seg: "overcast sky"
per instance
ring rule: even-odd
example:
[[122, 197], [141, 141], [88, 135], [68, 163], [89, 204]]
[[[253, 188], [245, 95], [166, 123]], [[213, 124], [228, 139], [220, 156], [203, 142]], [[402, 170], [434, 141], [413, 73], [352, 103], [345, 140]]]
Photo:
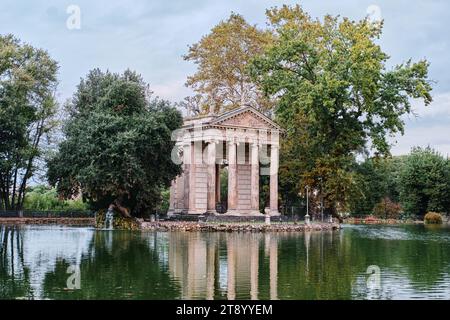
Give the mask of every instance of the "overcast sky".
[[[392, 150], [394, 154], [406, 153], [415, 145], [425, 146], [430, 145], [445, 155], [450, 155], [450, 66], [449, 61], [450, 1], [440, 0], [388, 0], [380, 1], [320, 0], [294, 1], [244, 0], [142, 0], [128, 1], [110, 0], [106, 1], [52, 0], [0, 0], [0, 34], [12, 33], [20, 39], [33, 45], [48, 50], [51, 56], [60, 63], [59, 77], [60, 81], [58, 97], [61, 102], [71, 96], [80, 80], [91, 69], [97, 67], [117, 72], [130, 68], [141, 73], [156, 95], [175, 102], [190, 94], [190, 90], [184, 87], [186, 76], [194, 72], [195, 66], [180, 57], [186, 53], [188, 45], [196, 42], [221, 20], [227, 18], [232, 11], [242, 14], [249, 22], [263, 27], [265, 23], [265, 9], [274, 6], [299, 3], [314, 17], [320, 17], [328, 13], [360, 19], [369, 14], [376, 18], [381, 17], [386, 21], [381, 43], [383, 50], [391, 56], [390, 65], [398, 64], [410, 58], [416, 60], [427, 58], [431, 63], [430, 76], [436, 83], [433, 95], [435, 101], [429, 108], [414, 102], [417, 117], [408, 117], [405, 135], [392, 140], [397, 142]], [[67, 28], [67, 21], [70, 15], [67, 10], [71, 4], [80, 7], [81, 19], [80, 29]]]

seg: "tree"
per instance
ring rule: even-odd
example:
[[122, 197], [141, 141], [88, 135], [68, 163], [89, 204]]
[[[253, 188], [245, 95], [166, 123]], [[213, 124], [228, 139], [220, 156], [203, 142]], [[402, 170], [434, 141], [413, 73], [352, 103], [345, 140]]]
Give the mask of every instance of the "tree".
[[168, 187], [172, 179], [180, 173], [180, 167], [171, 160], [171, 153], [175, 143], [171, 138], [172, 131], [180, 127], [182, 123], [181, 114], [166, 101], [155, 99], [150, 99], [147, 86], [139, 75], [129, 70], [120, 75], [94, 69], [88, 75], [86, 80], [82, 80], [71, 102], [66, 106], [69, 116], [64, 125], [65, 140], [59, 145], [58, 152], [48, 160], [48, 177], [51, 184], [56, 185], [60, 194], [67, 198], [81, 193], [94, 209], [101, 209], [109, 206], [118, 210], [125, 216], [139, 216], [158, 207], [161, 190]]
[[427, 78], [429, 63], [425, 60], [414, 63], [409, 61], [390, 70], [385, 67], [388, 57], [376, 42], [382, 32], [382, 23], [372, 23], [367, 19], [357, 21], [326, 15], [323, 20], [313, 19], [298, 5], [293, 7], [285, 6], [268, 10], [267, 15], [275, 40], [263, 53], [252, 62], [251, 69], [252, 79], [259, 84], [268, 96], [278, 98], [275, 112], [278, 121], [287, 131], [282, 152], [280, 173], [289, 172], [291, 183], [302, 193], [306, 184], [324, 194], [325, 204], [332, 213], [348, 210], [349, 196], [355, 192], [355, 175], [351, 169], [356, 155], [368, 152], [369, 147], [380, 155], [388, 155], [390, 146], [386, 137], [397, 132], [403, 133], [404, 127], [402, 115], [411, 113], [410, 98], [421, 98], [427, 106], [431, 101], [431, 85]]
[[21, 209], [25, 198], [27, 183], [37, 169], [37, 162], [42, 156], [44, 142], [42, 138], [55, 126], [54, 116], [57, 106], [54, 95], [57, 83], [56, 75], [58, 68], [57, 63], [51, 59], [47, 52], [23, 43], [11, 35], [0, 36], [0, 209]]
[[407, 158], [399, 176], [400, 196], [401, 203], [407, 214], [423, 216], [427, 211], [432, 211], [446, 213], [450, 212], [450, 161], [441, 156], [439, 153], [429, 147], [425, 148], [416, 147], [412, 149], [411, 153]]
[[386, 219], [398, 219], [403, 210], [401, 206], [401, 205], [396, 202], [393, 202], [389, 197], [385, 197], [378, 203], [374, 206], [373, 210], [373, 214], [378, 217]]
[[[221, 22], [211, 30], [211, 33], [205, 36], [198, 42], [189, 47], [189, 53], [184, 56], [185, 60], [194, 62], [198, 67], [197, 72], [188, 78], [186, 85], [192, 88], [196, 92], [196, 96], [186, 98], [182, 105], [201, 113], [218, 112], [232, 109], [244, 105], [249, 105], [266, 112], [271, 106], [270, 99], [267, 99], [251, 80], [246, 68], [255, 55], [262, 53], [264, 47], [271, 42], [272, 37], [270, 32], [261, 30], [255, 26], [249, 25], [241, 15], [233, 13], [226, 21]], [[191, 106], [194, 101], [195, 105]]]
[[364, 162], [355, 164], [354, 168], [356, 185], [356, 192], [352, 194], [349, 204], [350, 210], [352, 214], [363, 215], [372, 214], [375, 206], [381, 202], [384, 203], [388, 200], [392, 202], [399, 202], [399, 186], [398, 177], [404, 161], [405, 156], [398, 156], [383, 158], [377, 157], [367, 158]]

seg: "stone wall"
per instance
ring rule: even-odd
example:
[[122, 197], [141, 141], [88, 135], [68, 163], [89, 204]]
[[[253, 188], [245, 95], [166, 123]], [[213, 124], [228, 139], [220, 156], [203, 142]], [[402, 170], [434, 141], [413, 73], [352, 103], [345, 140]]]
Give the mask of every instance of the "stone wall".
[[251, 165], [247, 164], [237, 164], [237, 193], [238, 199], [237, 204], [237, 208], [243, 210], [251, 210], [251, 204], [250, 200], [251, 194]]
[[207, 166], [203, 164], [196, 164], [195, 167], [195, 206], [197, 211], [207, 211]]

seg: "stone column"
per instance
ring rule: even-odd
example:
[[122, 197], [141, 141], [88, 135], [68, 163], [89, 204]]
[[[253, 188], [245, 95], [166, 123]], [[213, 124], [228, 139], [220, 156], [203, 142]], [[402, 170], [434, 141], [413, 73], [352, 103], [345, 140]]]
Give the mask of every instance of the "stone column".
[[237, 206], [237, 174], [236, 143], [230, 141], [229, 145], [228, 156], [228, 208], [229, 214], [236, 210]]
[[216, 203], [220, 203], [221, 201], [221, 187], [220, 170], [220, 164], [216, 164], [216, 173], [215, 171], [216, 177]]
[[188, 212], [191, 213], [196, 213], [195, 196], [196, 187], [195, 178], [196, 157], [195, 156], [196, 152], [195, 151], [195, 143], [191, 141], [190, 150], [190, 168], [189, 172], [188, 195], [189, 195], [188, 200]]
[[215, 214], [216, 198], [216, 144], [214, 141], [210, 141], [207, 146], [207, 204], [207, 214]]
[[250, 159], [251, 169], [251, 206], [252, 214], [256, 215], [260, 215], [259, 208], [259, 146], [255, 143], [251, 145], [251, 155]]
[[[190, 174], [192, 162], [192, 143], [190, 142], [186, 142], [183, 146], [183, 168], [184, 166], [183, 179], [184, 186], [183, 195], [183, 208], [182, 212], [184, 213], [188, 213], [190, 208]], [[195, 190], [192, 190], [192, 194], [193, 192]]]
[[270, 215], [279, 215], [278, 208], [278, 168], [279, 154], [279, 150], [277, 145], [271, 145], [270, 166]]

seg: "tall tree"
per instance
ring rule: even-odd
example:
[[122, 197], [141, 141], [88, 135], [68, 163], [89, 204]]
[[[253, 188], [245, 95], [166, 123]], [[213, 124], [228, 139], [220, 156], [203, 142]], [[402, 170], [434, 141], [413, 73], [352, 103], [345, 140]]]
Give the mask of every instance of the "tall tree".
[[356, 174], [356, 179], [357, 192], [351, 195], [350, 206], [351, 213], [359, 215], [364, 214], [372, 214], [375, 207], [383, 199], [388, 199], [393, 202], [399, 203], [399, 175], [407, 156], [397, 156], [384, 158], [378, 157], [367, 158], [364, 162], [355, 164], [354, 171]]
[[241, 15], [232, 13], [230, 17], [213, 28], [209, 34], [205, 36], [198, 42], [189, 47], [189, 51], [183, 59], [194, 62], [198, 67], [197, 72], [188, 78], [186, 85], [192, 88], [197, 95], [186, 99], [182, 104], [190, 109], [201, 113], [216, 112], [233, 109], [242, 105], [250, 105], [263, 111], [269, 110], [271, 106], [271, 101], [263, 95], [251, 79], [246, 69], [252, 58], [256, 55], [262, 53], [264, 47], [272, 41], [271, 32], [260, 30], [256, 26], [248, 24]]
[[305, 185], [309, 185], [324, 194], [326, 206], [333, 212], [347, 210], [349, 196], [354, 192], [355, 178], [351, 168], [356, 154], [365, 152], [369, 147], [381, 154], [388, 154], [390, 146], [386, 136], [405, 130], [402, 116], [411, 112], [410, 98], [421, 98], [428, 105], [431, 101], [431, 85], [427, 79], [428, 63], [425, 59], [416, 63], [408, 61], [389, 70], [385, 67], [389, 56], [382, 51], [376, 41], [382, 34], [382, 23], [372, 23], [367, 19], [356, 21], [327, 15], [321, 20], [312, 18], [298, 5], [293, 7], [285, 6], [266, 11], [269, 23], [275, 35], [274, 43], [259, 57], [253, 61], [251, 71], [253, 78], [270, 97], [277, 97], [276, 116], [287, 131], [287, 137], [282, 156], [282, 166], [288, 166], [286, 171], [300, 193], [304, 190]]
[[175, 142], [171, 140], [172, 131], [181, 126], [182, 121], [181, 114], [167, 102], [149, 98], [148, 87], [139, 75], [129, 70], [120, 75], [94, 69], [88, 75], [86, 80], [82, 80], [72, 100], [67, 106], [68, 118], [64, 126], [65, 139], [59, 146], [58, 152], [48, 161], [48, 177], [51, 184], [56, 185], [60, 194], [67, 198], [82, 193], [83, 197], [96, 209], [111, 207], [116, 209], [126, 216], [134, 215], [139, 216], [155, 208], [160, 202], [161, 189], [169, 186], [170, 182], [180, 171], [180, 167], [171, 160], [171, 152]]
[[431, 148], [413, 148], [410, 155], [406, 159], [399, 175], [400, 200], [406, 213], [414, 215], [423, 215], [428, 211], [432, 211], [446, 213], [450, 213], [450, 161]]
[[23, 43], [11, 35], [0, 36], [0, 209], [22, 209], [27, 183], [36, 170], [36, 163], [42, 155], [42, 137], [50, 131], [55, 125], [53, 117], [56, 111], [56, 103], [54, 96], [57, 83], [56, 77], [58, 66], [56, 62], [50, 58], [47, 52]]

